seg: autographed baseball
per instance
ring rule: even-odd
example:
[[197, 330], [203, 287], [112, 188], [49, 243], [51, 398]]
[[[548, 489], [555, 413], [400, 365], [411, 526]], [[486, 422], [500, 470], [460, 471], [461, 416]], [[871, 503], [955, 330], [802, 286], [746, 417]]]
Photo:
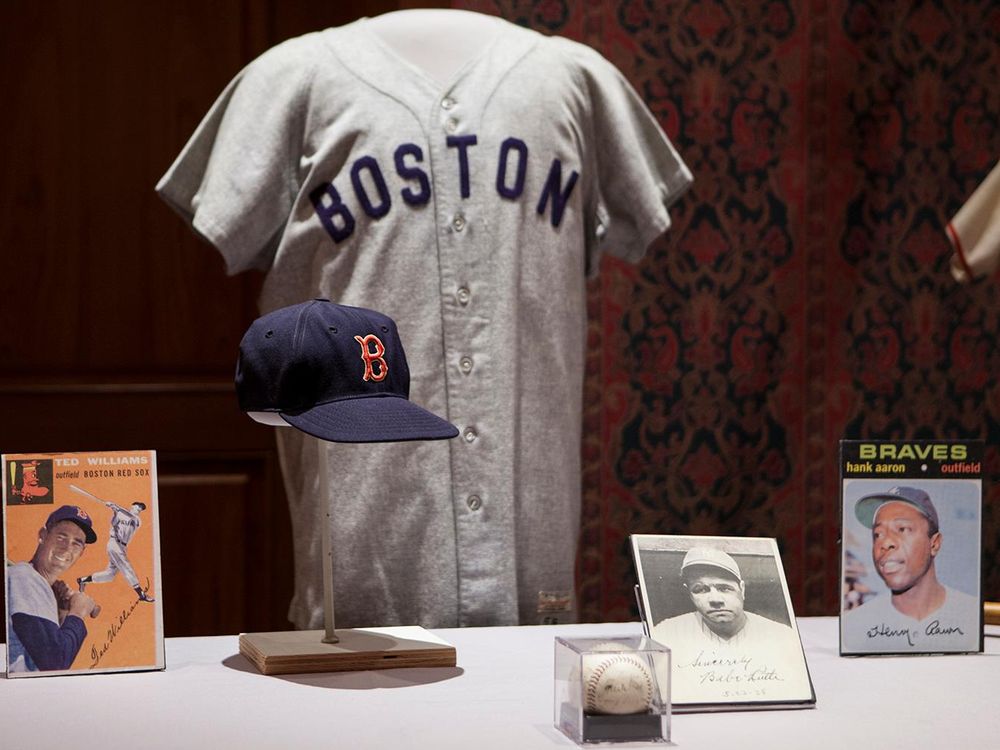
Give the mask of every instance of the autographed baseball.
[[638, 655], [630, 653], [618, 644], [601, 644], [600, 648], [613, 645], [619, 650], [614, 652], [585, 654], [582, 659], [584, 710], [589, 713], [621, 715], [643, 713], [650, 707], [653, 695], [653, 679], [648, 665]]

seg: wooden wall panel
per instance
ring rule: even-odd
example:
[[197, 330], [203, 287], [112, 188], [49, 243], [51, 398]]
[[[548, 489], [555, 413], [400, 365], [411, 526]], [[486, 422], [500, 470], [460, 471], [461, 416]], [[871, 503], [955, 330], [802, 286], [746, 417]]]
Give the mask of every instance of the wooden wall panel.
[[[229, 370], [233, 336], [250, 310], [254, 287], [251, 278], [225, 281], [221, 262], [190, 236], [180, 237], [186, 231], [153, 194], [153, 186], [212, 100], [248, 56], [241, 32], [243, 13], [239, 2], [207, 4], [197, 21], [184, 22], [183, 4], [61, 2], [50, 4], [15, 3], [16, 19], [4, 24], [2, 69], [12, 108], [21, 116], [4, 119], [4, 142], [12, 149], [0, 179], [0, 225], [5, 267], [4, 308], [17, 327], [1, 332], [6, 374], [113, 377], [125, 374], [146, 378], [166, 367], [201, 373]], [[202, 51], [201, 55], [177, 54], [189, 47]]]
[[159, 482], [161, 507], [162, 567], [165, 608], [165, 631], [174, 635], [198, 635], [288, 628], [282, 609], [287, 606], [292, 569], [288, 546], [282, 542], [288, 533], [285, 509], [267, 501], [274, 494], [278, 468], [266, 453], [206, 458], [202, 455], [166, 455], [162, 461]]
[[[286, 616], [292, 585], [290, 527], [274, 445], [273, 429], [256, 424], [237, 410], [231, 384], [162, 384], [0, 386], [0, 414], [4, 414], [3, 450], [25, 451], [153, 448], [157, 450], [165, 630], [168, 636], [199, 635], [289, 628]], [[20, 426], [16, 435], [7, 427]]]
[[154, 193], [154, 187], [227, 83], [247, 62], [286, 38], [417, 3], [399, 2], [306, 3], [301, 0], [179, 0], [163, 3], [6, 0], [0, 4], [0, 90], [4, 91], [6, 116], [0, 119], [0, 340], [0, 450], [7, 452], [150, 448], [158, 451], [166, 635], [171, 636], [285, 628], [292, 583], [290, 530], [272, 432], [238, 412], [232, 382], [239, 339], [256, 314], [259, 274], [226, 277], [221, 258], [189, 230]]

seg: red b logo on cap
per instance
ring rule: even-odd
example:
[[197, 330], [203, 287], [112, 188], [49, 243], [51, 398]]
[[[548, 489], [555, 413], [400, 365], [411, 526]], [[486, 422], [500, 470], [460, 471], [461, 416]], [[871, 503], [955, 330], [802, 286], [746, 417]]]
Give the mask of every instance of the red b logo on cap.
[[[373, 334], [369, 334], [363, 337], [355, 335], [355, 339], [361, 346], [362, 351], [361, 356], [365, 363], [364, 381], [372, 381], [379, 382], [386, 378], [388, 371], [388, 366], [383, 356], [385, 352], [385, 347], [378, 337]], [[373, 366], [376, 361], [380, 367], [377, 375], [374, 371]], [[369, 348], [374, 343], [374, 352]]]

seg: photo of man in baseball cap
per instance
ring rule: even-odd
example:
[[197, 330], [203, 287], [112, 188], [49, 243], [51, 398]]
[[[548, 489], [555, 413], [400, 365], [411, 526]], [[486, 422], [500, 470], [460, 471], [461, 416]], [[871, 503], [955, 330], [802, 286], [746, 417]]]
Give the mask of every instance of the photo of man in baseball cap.
[[727, 703], [762, 704], [788, 702], [810, 703], [814, 697], [775, 540], [770, 538], [632, 535], [633, 553], [639, 577], [643, 611], [651, 639], [671, 649], [671, 692], [673, 705], [688, 707]]
[[739, 566], [733, 557], [721, 550], [703, 546], [691, 548], [684, 556], [680, 573], [684, 588], [695, 610], [664, 619], [653, 626], [652, 636], [663, 643], [692, 641], [704, 647], [727, 648], [794, 635], [789, 626], [745, 610], [746, 587]]
[[86, 619], [96, 606], [94, 600], [85, 593], [71, 590], [59, 577], [70, 569], [79, 559], [88, 545], [98, 541], [90, 516], [78, 506], [62, 504], [49, 515], [43, 527], [38, 530], [38, 544], [30, 561], [16, 563], [7, 567], [8, 620], [7, 625], [9, 672], [24, 672], [70, 669], [87, 635]]
[[936, 564], [946, 541], [937, 508], [928, 491], [917, 486], [901, 485], [866, 493], [849, 504], [856, 520], [870, 532], [870, 558], [875, 572], [886, 587], [886, 591], [876, 591], [856, 608], [844, 613], [842, 624], [842, 650], [869, 652], [975, 650], [978, 643], [980, 599], [941, 582]]

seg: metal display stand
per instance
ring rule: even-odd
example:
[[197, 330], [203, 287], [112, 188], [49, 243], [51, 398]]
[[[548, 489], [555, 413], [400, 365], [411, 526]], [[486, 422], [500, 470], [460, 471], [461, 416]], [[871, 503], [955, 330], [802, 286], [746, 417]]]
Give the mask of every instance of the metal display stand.
[[[267, 675], [302, 673], [355, 671], [411, 667], [455, 667], [457, 660], [455, 648], [420, 626], [412, 626], [356, 629], [335, 629], [333, 580], [332, 516], [328, 491], [323, 498], [325, 506], [322, 555], [324, 594], [324, 630], [287, 631], [239, 634], [239, 652], [250, 660], [261, 673]], [[326, 477], [325, 458], [319, 463]]]

